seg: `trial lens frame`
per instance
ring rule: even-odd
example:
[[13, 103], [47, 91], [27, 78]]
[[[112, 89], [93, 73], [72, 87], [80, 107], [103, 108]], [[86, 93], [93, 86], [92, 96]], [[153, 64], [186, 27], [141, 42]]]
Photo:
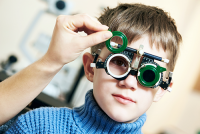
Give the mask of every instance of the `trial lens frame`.
[[[168, 59], [164, 59], [161, 57], [150, 54], [143, 51], [143, 47], [142, 44], [138, 50], [137, 50], [133, 48], [127, 47], [127, 43], [126, 45], [122, 44], [122, 45], [112, 42], [110, 42], [110, 38], [107, 42], [106, 40], [106, 45], [109, 50], [114, 53], [120, 53], [118, 52], [126, 53], [125, 55], [129, 57], [130, 60], [131, 58], [127, 54], [131, 55], [132, 52], [133, 56], [135, 54], [137, 54], [137, 56], [136, 60], [134, 64], [134, 66], [127, 75], [122, 78], [117, 78], [112, 76], [114, 75], [111, 75], [112, 77], [118, 80], [122, 80], [126, 78], [129, 74], [134, 75], [137, 75], [138, 71], [139, 61], [142, 56], [143, 56], [143, 61], [150, 61], [156, 64], [154, 61], [155, 60], [161, 61], [167, 63], [170, 61]], [[95, 55], [93, 63], [91, 63], [91, 67], [96, 67], [97, 69], [100, 68], [104, 68], [107, 73], [108, 74], [110, 75], [107, 70], [107, 68], [105, 62], [102, 62], [101, 59], [98, 59], [98, 62], [97, 59], [101, 51], [100, 48], [97, 53]], [[172, 78], [172, 72], [169, 72], [167, 80], [165, 81], [162, 80], [162, 76], [161, 79], [161, 80], [158, 86], [162, 87], [163, 89], [168, 91], [171, 92], [171, 88], [169, 86], [171, 82]], [[117, 35], [116, 34], [112, 36], [119, 36], [124, 40], [122, 41], [125, 42], [126, 42], [127, 39], [124, 39], [127, 36], [121, 35], [124, 33], [122, 33], [118, 31], [114, 31], [113, 33], [117, 33]], [[161, 67], [159, 67], [161, 71], [160, 72], [166, 71], [166, 69], [164, 71], [163, 68]], [[144, 85], [139, 82], [141, 85], [146, 86]], [[119, 48], [119, 49], [115, 49], [115, 48]], [[122, 50], [118, 50], [120, 49], [124, 49]], [[157, 86], [152, 87], [153, 88]], [[118, 34], [120, 33], [120, 35]]]

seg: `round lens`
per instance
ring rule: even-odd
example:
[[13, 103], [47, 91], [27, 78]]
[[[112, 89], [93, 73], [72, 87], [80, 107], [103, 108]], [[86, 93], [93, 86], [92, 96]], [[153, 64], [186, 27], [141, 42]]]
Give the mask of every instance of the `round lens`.
[[143, 75], [143, 79], [147, 82], [151, 82], [154, 81], [155, 77], [155, 73], [151, 70], [148, 70], [144, 71]]
[[116, 75], [120, 76], [118, 75], [123, 75], [124, 74], [128, 71], [129, 67], [129, 63], [124, 57], [120, 56], [116, 56], [114, 57], [110, 60], [110, 61], [108, 65], [109, 65], [109, 69], [112, 74]]
[[128, 40], [125, 34], [121, 32], [117, 31], [113, 31], [112, 33], [114, 38], [114, 36], [118, 36], [123, 40], [123, 44], [122, 45], [121, 43], [122, 47], [118, 48], [117, 49], [112, 47], [110, 43], [111, 43], [111, 39], [113, 38], [108, 39], [106, 42], [106, 46], [108, 49], [109, 50], [114, 53], [119, 53], [123, 51], [124, 51], [127, 46], [128, 42]]
[[[111, 42], [114, 43], [122, 45], [123, 43], [123, 41], [121, 37], [117, 36], [113, 36], [110, 40], [110, 44]], [[114, 46], [116, 47], [111, 47], [115, 50], [116, 48], [116, 50], [121, 48], [122, 47]]]

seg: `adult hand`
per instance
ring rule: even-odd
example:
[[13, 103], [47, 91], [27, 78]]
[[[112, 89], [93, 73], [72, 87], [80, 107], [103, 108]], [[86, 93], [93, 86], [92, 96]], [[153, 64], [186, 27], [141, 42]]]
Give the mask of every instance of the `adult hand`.
[[[34, 99], [48, 84], [64, 64], [68, 63], [78, 57], [82, 51], [89, 47], [97, 44], [106, 40], [112, 36], [112, 32], [107, 31], [109, 27], [101, 25], [97, 20], [87, 15], [83, 14], [82, 15], [66, 16], [59, 16], [57, 19], [52, 38], [49, 48], [46, 54], [40, 59], [34, 63], [25, 68], [19, 72], [0, 83], [0, 125], [4, 123], [16, 115]], [[81, 31], [87, 32], [88, 36], [81, 36], [76, 32]]]
[[[103, 25], [98, 21], [90, 16], [86, 14], [77, 14], [79, 15], [69, 16], [63, 16], [65, 15], [58, 16], [56, 22], [51, 42], [48, 50], [45, 56], [51, 63], [61, 66], [72, 61], [78, 57], [81, 53], [83, 51], [87, 48], [97, 44], [105, 41], [111, 37], [112, 37], [112, 33], [109, 31], [107, 26]], [[83, 31], [88, 34], [86, 35], [88, 36], [81, 36], [81, 35], [77, 33], [81, 31]]]

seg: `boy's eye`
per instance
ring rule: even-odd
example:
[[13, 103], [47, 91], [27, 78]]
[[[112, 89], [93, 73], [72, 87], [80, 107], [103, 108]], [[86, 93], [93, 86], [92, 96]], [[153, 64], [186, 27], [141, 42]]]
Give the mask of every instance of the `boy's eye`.
[[120, 56], [115, 56], [117, 57], [114, 57], [110, 60], [108, 68], [112, 74], [117, 75], [122, 75], [126, 73], [129, 68], [130, 64], [129, 63], [124, 57]]
[[113, 58], [111, 61], [113, 64], [124, 67], [128, 67], [127, 66], [126, 62], [122, 59], [117, 58]]

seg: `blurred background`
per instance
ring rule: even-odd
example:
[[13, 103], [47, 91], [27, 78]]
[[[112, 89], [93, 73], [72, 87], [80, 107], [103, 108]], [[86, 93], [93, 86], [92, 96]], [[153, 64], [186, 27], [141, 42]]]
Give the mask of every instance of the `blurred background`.
[[[200, 46], [200, 0], [118, 0], [68, 0], [64, 1], [58, 0], [0, 0], [0, 81], [1, 81], [14, 74], [40, 58], [47, 50], [51, 37], [57, 16], [60, 14], [64, 14], [68, 15], [82, 13], [86, 13], [97, 18], [106, 6], [115, 7], [119, 2], [124, 3], [141, 3], [159, 7], [170, 13], [177, 23], [178, 31], [182, 34], [183, 40], [180, 56], [177, 63], [174, 73], [173, 78], [174, 83], [172, 92], [167, 94], [158, 102], [153, 104], [147, 112], [147, 120], [143, 128], [144, 134], [200, 134], [200, 60], [199, 56]], [[70, 107], [79, 106], [84, 103], [84, 97], [87, 90], [92, 89], [92, 84], [85, 78], [82, 63], [82, 58], [81, 56], [71, 63], [64, 66], [61, 71], [57, 74], [51, 82], [33, 102], [29, 104], [29, 108], [36, 108], [42, 106], [66, 106]]]

